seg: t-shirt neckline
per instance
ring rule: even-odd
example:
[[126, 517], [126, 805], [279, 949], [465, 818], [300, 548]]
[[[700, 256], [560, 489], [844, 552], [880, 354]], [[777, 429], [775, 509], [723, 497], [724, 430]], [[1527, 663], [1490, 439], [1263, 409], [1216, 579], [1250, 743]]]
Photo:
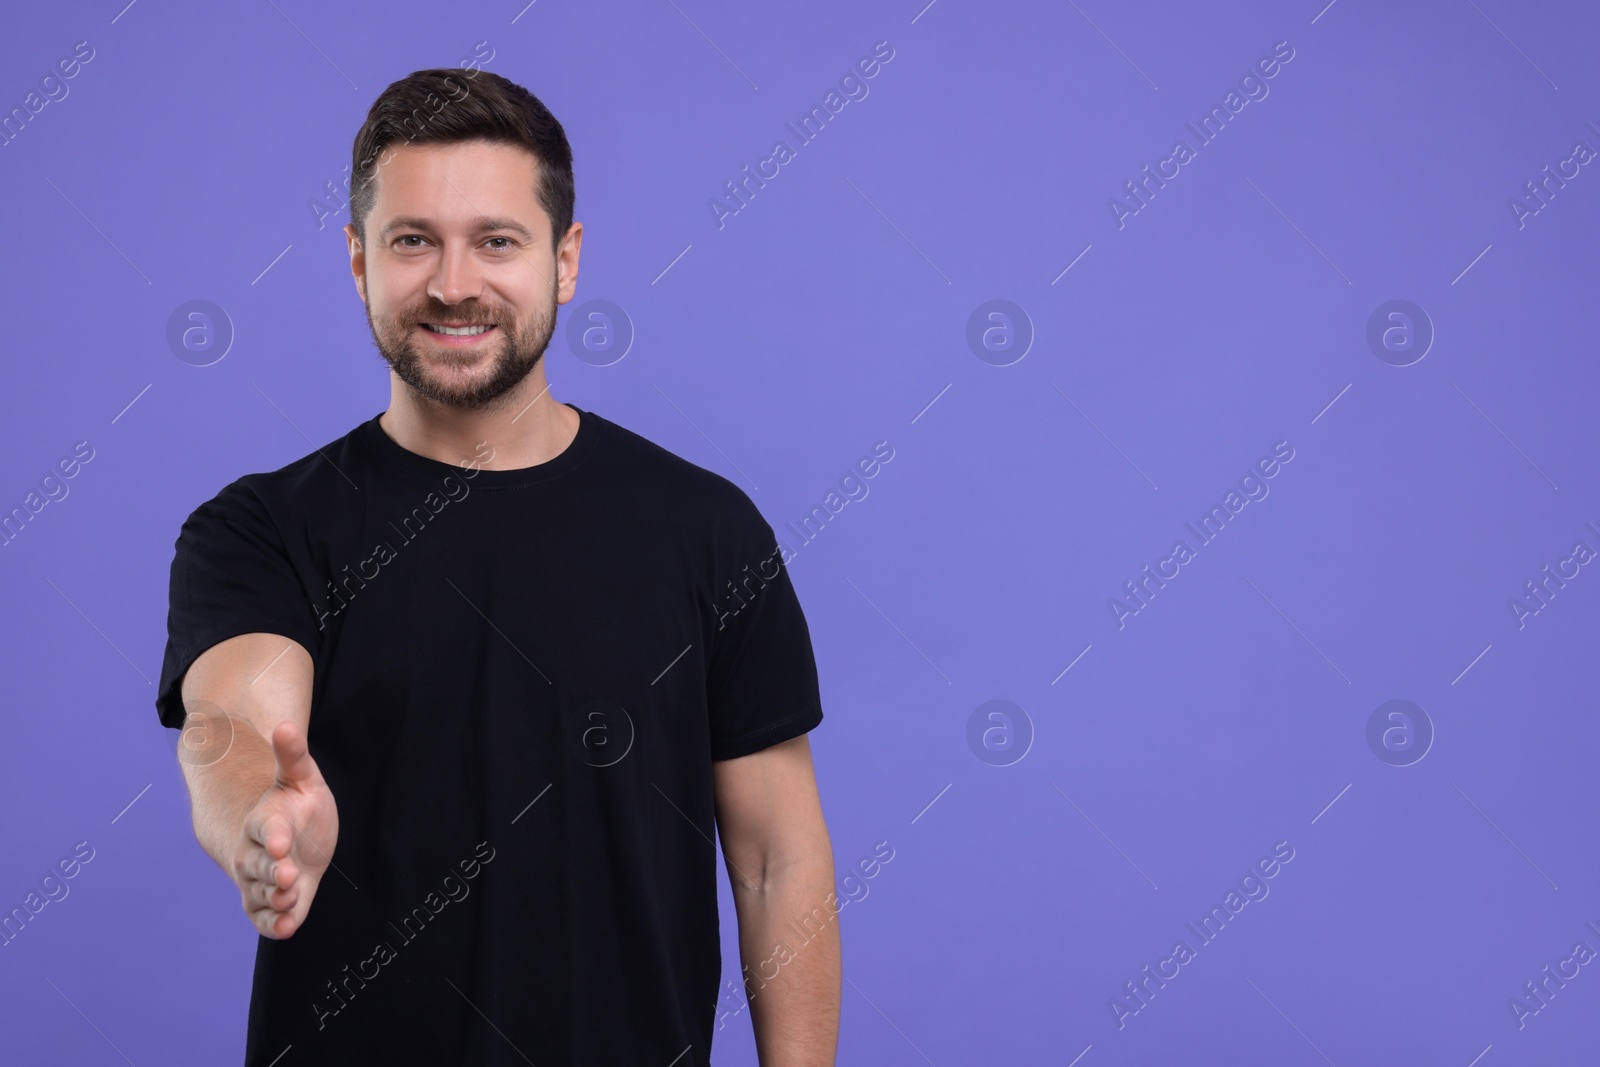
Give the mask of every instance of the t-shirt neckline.
[[578, 430], [574, 438], [562, 452], [542, 463], [526, 467], [499, 470], [471, 468], [434, 459], [406, 449], [388, 435], [379, 422], [382, 412], [358, 426], [356, 439], [386, 465], [404, 472], [437, 480], [453, 474], [459, 477], [471, 478], [477, 488], [510, 487], [545, 481], [560, 475], [578, 466], [589, 452], [597, 433], [598, 416], [573, 404], [567, 403], [579, 416]]

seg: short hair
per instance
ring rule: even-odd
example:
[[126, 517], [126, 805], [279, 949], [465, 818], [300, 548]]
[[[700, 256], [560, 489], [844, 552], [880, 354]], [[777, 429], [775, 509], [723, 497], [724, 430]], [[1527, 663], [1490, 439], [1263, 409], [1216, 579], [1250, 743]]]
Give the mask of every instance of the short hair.
[[552, 247], [557, 247], [573, 221], [575, 193], [570, 146], [562, 125], [536, 96], [520, 85], [494, 73], [479, 69], [435, 68], [417, 71], [391, 84], [377, 97], [353, 143], [350, 206], [352, 224], [365, 243], [365, 225], [376, 198], [376, 182], [385, 149], [401, 138], [408, 144], [449, 144], [475, 141], [522, 146], [538, 159], [539, 183], [538, 200], [552, 223]]

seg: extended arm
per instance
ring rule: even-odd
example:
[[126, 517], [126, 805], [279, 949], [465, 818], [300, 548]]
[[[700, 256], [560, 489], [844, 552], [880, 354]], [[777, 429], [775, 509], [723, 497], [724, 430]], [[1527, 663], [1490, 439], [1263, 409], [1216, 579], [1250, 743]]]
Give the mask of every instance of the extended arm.
[[743, 757], [714, 763], [717, 820], [738, 916], [740, 949], [759, 1060], [762, 1067], [830, 1067], [835, 1063], [841, 999], [841, 958], [831, 846], [822, 814], [807, 735], [801, 736]]
[[187, 715], [178, 758], [190, 794], [194, 831], [201, 846], [240, 888], [242, 906], [259, 932], [268, 938], [288, 938], [303, 920], [337, 841], [337, 814], [333, 799], [306, 747], [314, 669], [310, 655], [300, 644], [275, 634], [249, 633], [220, 642], [198, 657], [185, 675], [181, 689]]

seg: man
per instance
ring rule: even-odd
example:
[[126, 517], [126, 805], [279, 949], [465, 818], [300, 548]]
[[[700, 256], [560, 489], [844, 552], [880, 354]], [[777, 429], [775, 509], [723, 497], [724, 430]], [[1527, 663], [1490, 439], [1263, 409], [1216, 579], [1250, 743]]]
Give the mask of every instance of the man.
[[733, 889], [757, 1047], [764, 1067], [834, 1063], [841, 980], [832, 862], [805, 734], [822, 720], [810, 635], [771, 528], [739, 487], [596, 415], [550, 397], [541, 357], [576, 283], [583, 226], [573, 221], [571, 153], [561, 124], [525, 89], [493, 73], [421, 70], [385, 89], [355, 139], [348, 239], [353, 277], [392, 384], [388, 410], [280, 471], [242, 476], [194, 511], [181, 530], [172, 567], [168, 640], [157, 704], [164, 725], [185, 727], [180, 754], [199, 842], [236, 883], [259, 938], [245, 1052], [247, 1065], [354, 1064], [707, 1065], [721, 987], [714, 825]]

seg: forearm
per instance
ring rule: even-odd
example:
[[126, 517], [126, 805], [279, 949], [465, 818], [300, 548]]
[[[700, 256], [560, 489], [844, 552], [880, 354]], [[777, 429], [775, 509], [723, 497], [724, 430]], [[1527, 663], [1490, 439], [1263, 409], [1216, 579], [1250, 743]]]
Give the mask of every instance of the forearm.
[[[234, 872], [230, 869], [239, 844], [245, 818], [275, 779], [275, 762], [271, 744], [249, 720], [236, 716], [226, 717], [214, 710], [199, 723], [197, 714], [191, 711], [191, 724], [179, 743], [180, 763], [190, 796], [193, 827], [200, 846], [231, 877]], [[213, 756], [210, 745], [225, 749], [220, 759]]]
[[841, 956], [832, 858], [824, 851], [819, 861], [805, 866], [794, 866], [770, 874], [762, 884], [747, 888], [736, 883], [735, 896], [746, 991], [750, 1004], [760, 1067], [831, 1067], [835, 1063], [841, 1000]]

